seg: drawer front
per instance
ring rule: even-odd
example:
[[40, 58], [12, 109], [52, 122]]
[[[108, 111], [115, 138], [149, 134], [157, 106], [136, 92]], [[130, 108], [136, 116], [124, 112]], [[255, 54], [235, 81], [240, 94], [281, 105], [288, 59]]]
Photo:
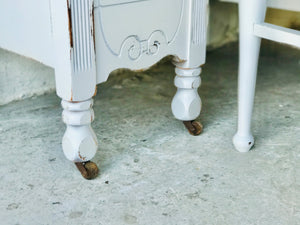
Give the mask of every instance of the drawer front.
[[171, 43], [178, 31], [181, 22], [185, 0], [144, 0], [140, 1], [116, 0], [115, 1], [101, 0], [104, 2], [122, 2], [125, 4], [120, 4], [108, 6], [97, 6], [95, 12], [100, 25], [101, 30], [107, 46], [114, 55], [119, 55], [123, 44], [128, 37], [133, 37], [140, 42], [144, 42], [148, 40], [153, 32], [160, 32], [167, 43]]

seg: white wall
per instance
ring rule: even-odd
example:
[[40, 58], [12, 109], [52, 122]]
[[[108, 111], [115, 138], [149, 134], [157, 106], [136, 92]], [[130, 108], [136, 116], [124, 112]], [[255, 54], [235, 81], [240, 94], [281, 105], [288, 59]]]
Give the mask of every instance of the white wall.
[[4, 50], [0, 48], [0, 105], [8, 103], [15, 100], [19, 100], [36, 95], [40, 95], [45, 93], [50, 92], [55, 90], [54, 75], [54, 70], [35, 61], [15, 54]]

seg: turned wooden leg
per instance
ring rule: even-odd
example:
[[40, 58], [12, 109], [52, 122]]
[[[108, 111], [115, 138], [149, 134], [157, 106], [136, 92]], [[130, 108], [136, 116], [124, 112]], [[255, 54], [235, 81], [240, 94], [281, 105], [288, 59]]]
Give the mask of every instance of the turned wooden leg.
[[175, 71], [177, 75], [176, 75], [174, 83], [177, 88], [177, 91], [173, 99], [172, 104], [172, 111], [174, 116], [179, 120], [183, 121], [190, 134], [195, 135], [199, 135], [202, 131], [203, 127], [199, 122], [194, 120], [200, 115], [201, 107], [201, 100], [198, 94], [197, 90], [201, 83], [200, 72], [201, 74], [201, 68], [188, 69], [176, 67]]
[[239, 6], [240, 30], [240, 44], [239, 67], [238, 102], [238, 128], [237, 132], [233, 138], [233, 142], [237, 150], [241, 152], [248, 152], [254, 144], [254, 139], [251, 132], [251, 121], [253, 106], [255, 91], [257, 68], [261, 39], [253, 35], [253, 28], [255, 23], [260, 23], [264, 21], [266, 8], [266, 0], [240, 0]]
[[86, 101], [80, 102], [71, 102], [62, 100], [63, 114], [63, 120], [67, 127], [67, 128], [62, 141], [63, 152], [68, 159], [74, 162], [84, 178], [88, 179], [92, 179], [97, 176], [98, 172], [97, 165], [89, 161], [94, 157], [98, 147], [97, 137], [91, 127], [91, 123], [94, 119], [94, 113], [92, 108], [93, 104], [93, 100], [91, 99]]

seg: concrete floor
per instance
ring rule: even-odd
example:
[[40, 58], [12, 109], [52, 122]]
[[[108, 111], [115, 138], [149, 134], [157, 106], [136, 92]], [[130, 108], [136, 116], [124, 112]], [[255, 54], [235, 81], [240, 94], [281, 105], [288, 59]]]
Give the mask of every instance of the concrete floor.
[[47, 95], [13, 103], [0, 107], [0, 208], [1, 224], [86, 224], [121, 225], [131, 224], [154, 225], [243, 224], [300, 225], [300, 103], [300, 51], [283, 46], [264, 43], [261, 54], [253, 124], [253, 132], [256, 138], [256, 145], [250, 153], [242, 154], [235, 151], [231, 142], [236, 127], [237, 111], [236, 93], [237, 65], [237, 44], [232, 44], [208, 53], [202, 76], [202, 85], [199, 91], [203, 102], [203, 108], [200, 119], [205, 127], [203, 134], [197, 137], [190, 136], [181, 123], [173, 118], [170, 108], [171, 99], [176, 89], [172, 85], [174, 76], [173, 67], [169, 62], [164, 62], [148, 71], [141, 73], [126, 72], [122, 74], [113, 74], [105, 84], [99, 85], [94, 107], [96, 116], [93, 126], [98, 137], [100, 146], [94, 160], [100, 167], [102, 173], [96, 180], [88, 181], [83, 179], [73, 164], [65, 159], [61, 149], [61, 140], [65, 127], [61, 120], [60, 100], [54, 93]]

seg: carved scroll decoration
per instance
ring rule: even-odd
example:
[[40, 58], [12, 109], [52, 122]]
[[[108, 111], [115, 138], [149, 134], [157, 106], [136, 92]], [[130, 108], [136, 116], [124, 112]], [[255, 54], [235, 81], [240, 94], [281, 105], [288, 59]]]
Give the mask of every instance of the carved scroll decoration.
[[158, 30], [158, 31], [153, 32], [148, 39], [149, 40], [141, 40], [136, 36], [131, 36], [126, 39], [122, 44], [120, 56], [122, 57], [126, 55], [128, 55], [129, 60], [136, 60], [143, 55], [152, 55], [157, 54], [162, 46], [166, 46], [167, 44], [167, 39], [163, 31]]
[[[180, 0], [180, 7], [178, 7], [179, 11], [177, 19], [176, 28], [172, 34], [167, 35], [163, 29], [154, 30], [150, 34], [148, 39], [142, 38], [137, 34], [134, 34], [125, 38], [120, 44], [119, 50], [115, 49], [110, 45], [109, 40], [106, 36], [106, 32], [105, 31], [103, 22], [102, 9], [105, 9], [107, 7], [116, 7], [117, 4], [113, 5], [107, 5], [103, 6], [104, 1], [98, 1], [95, 6], [97, 10], [100, 9], [98, 14], [100, 23], [100, 27], [103, 37], [105, 44], [112, 54], [123, 58], [126, 54], [129, 60], [136, 60], [143, 55], [151, 55], [156, 54], [159, 52], [163, 45], [167, 46], [173, 42], [178, 34], [181, 23], [182, 23], [184, 11], [184, 6], [185, 0]], [[116, 3], [120, 1], [125, 2], [120, 4], [139, 3], [150, 1], [151, 0], [138, 0], [140, 1], [132, 0], [116, 0]]]

